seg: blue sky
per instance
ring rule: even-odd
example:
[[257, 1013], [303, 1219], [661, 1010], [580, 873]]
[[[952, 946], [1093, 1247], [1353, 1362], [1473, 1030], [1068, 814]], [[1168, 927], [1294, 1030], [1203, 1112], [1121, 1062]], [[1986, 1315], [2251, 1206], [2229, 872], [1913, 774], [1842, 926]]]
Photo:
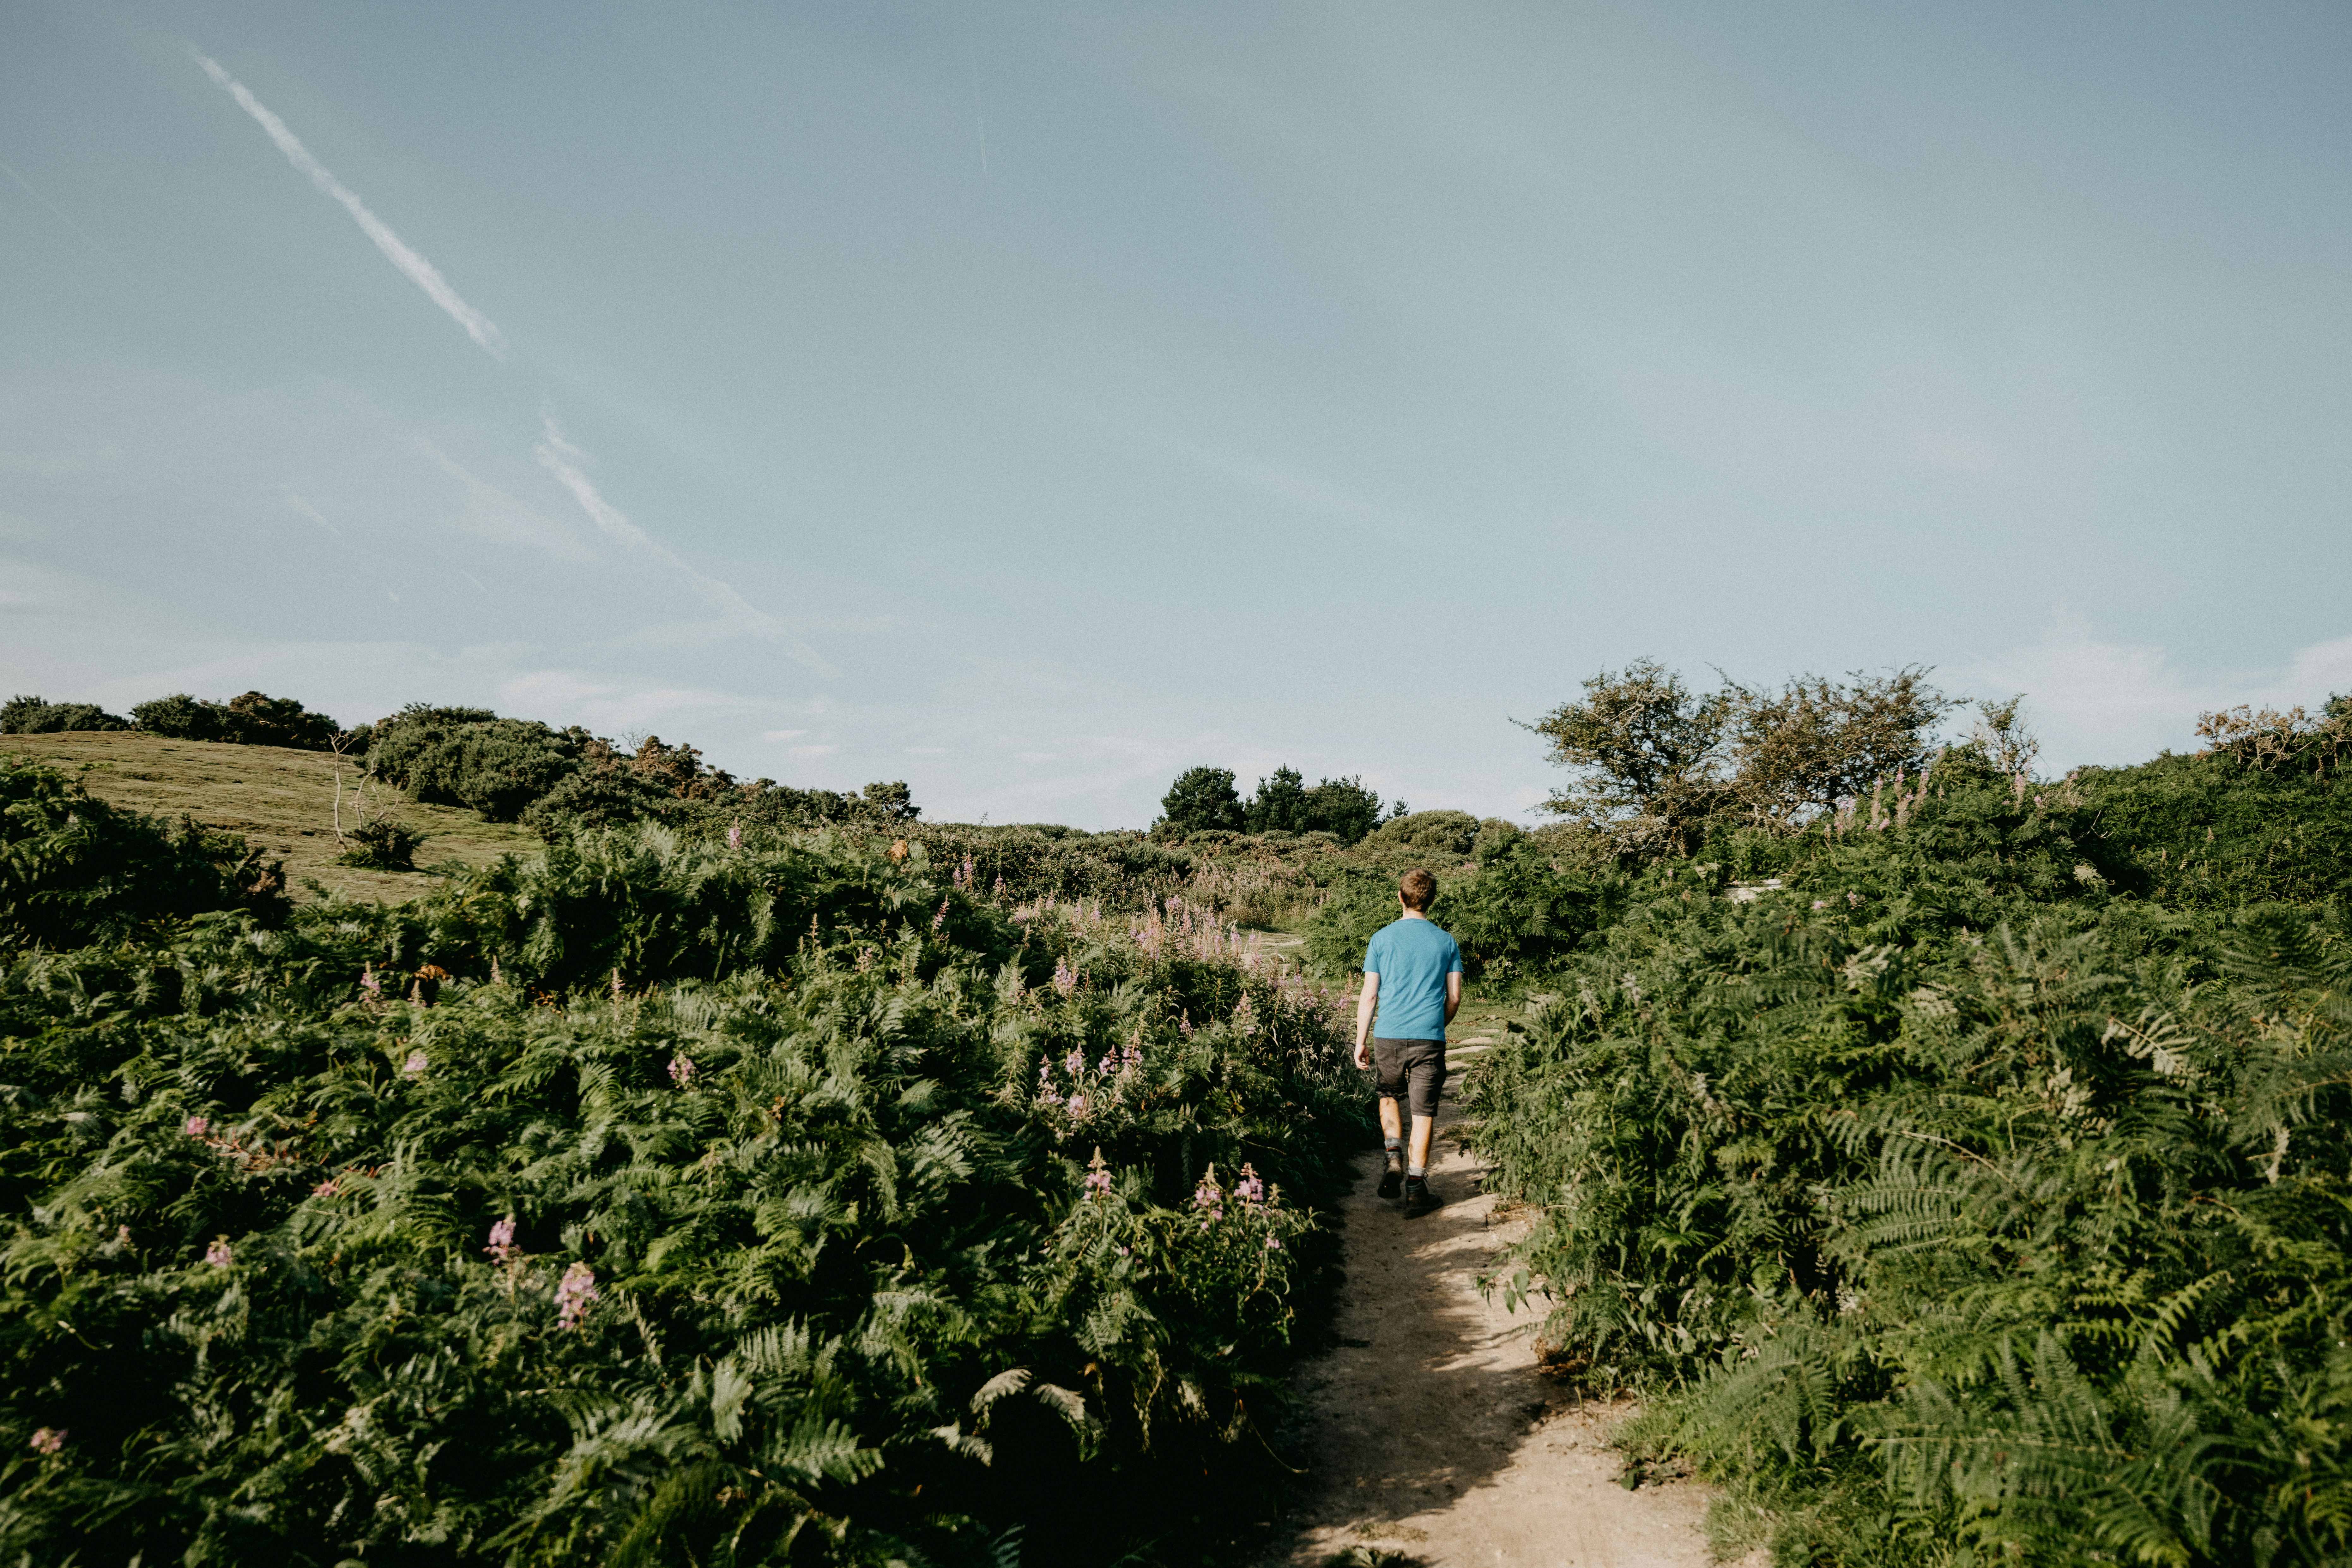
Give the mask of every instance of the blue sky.
[[2050, 763], [2129, 762], [2189, 741], [2199, 710], [2352, 689], [2344, 474], [2352, 437], [2352, 10], [2327, 5], [104, 5], [14, 0], [0, 16], [0, 682], [57, 700], [282, 692], [353, 722], [423, 700], [693, 742], [739, 774], [835, 786], [904, 776], [933, 816], [1140, 826], [1184, 765], [1360, 775], [1386, 796], [1524, 817], [1556, 778], [1522, 729], [1597, 669], [1645, 655], [1752, 681], [1920, 661], [1971, 696], [2025, 691]]

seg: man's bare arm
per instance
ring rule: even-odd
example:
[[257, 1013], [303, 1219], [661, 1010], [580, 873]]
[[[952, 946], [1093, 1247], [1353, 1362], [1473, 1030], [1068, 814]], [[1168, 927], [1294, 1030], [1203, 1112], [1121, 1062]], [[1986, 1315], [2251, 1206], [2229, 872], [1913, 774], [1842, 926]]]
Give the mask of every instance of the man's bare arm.
[[1463, 974], [1457, 971], [1448, 974], [1446, 978], [1446, 998], [1444, 1011], [1444, 1022], [1450, 1025], [1460, 1006], [1463, 990]]
[[1360, 1068], [1370, 1067], [1369, 1042], [1376, 1013], [1380, 977], [1377, 973], [1365, 972], [1358, 1005], [1357, 1037], [1354, 1057], [1356, 1066]]

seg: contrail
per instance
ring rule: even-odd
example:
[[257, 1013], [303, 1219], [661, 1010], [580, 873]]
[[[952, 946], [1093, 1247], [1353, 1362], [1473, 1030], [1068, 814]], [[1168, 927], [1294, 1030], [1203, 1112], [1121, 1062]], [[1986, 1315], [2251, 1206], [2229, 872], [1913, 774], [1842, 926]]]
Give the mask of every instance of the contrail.
[[0, 161], [0, 169], [93, 249], [135, 282], [141, 280], [136, 274], [26, 180], [13, 166]]
[[754, 608], [729, 585], [698, 571], [663, 545], [652, 539], [602, 497], [577, 464], [588, 455], [564, 439], [551, 416], [544, 418], [544, 439], [533, 447], [538, 460], [567, 489], [604, 534], [629, 548], [645, 552], [687, 579], [701, 598], [732, 627], [765, 640], [781, 643], [791, 658], [830, 674], [826, 662], [776, 618]]
[[429, 261], [410, 247], [310, 153], [286, 124], [215, 60], [190, 47], [191, 56], [215, 82], [229, 93], [263, 129], [289, 161], [320, 190], [341, 205], [388, 259], [466, 331], [474, 342], [495, 357], [503, 358], [503, 339], [497, 326], [464, 300]]

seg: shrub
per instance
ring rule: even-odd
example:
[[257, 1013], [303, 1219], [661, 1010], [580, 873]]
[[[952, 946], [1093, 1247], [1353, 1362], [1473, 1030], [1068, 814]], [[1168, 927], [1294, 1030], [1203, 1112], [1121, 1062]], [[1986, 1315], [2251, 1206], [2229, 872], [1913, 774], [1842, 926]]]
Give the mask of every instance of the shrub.
[[411, 705], [373, 727], [367, 752], [369, 771], [400, 784], [421, 801], [469, 807], [492, 821], [513, 821], [580, 769], [583, 748], [594, 739], [582, 731], [558, 731], [540, 722], [499, 718], [487, 710]]
[[283, 867], [266, 860], [243, 839], [184, 819], [176, 828], [109, 805], [63, 773], [12, 754], [0, 753], [0, 944], [55, 950], [127, 938], [143, 927], [210, 910], [242, 908], [273, 918], [282, 905]]
[[335, 722], [326, 715], [310, 712], [297, 700], [274, 698], [257, 690], [246, 692], [225, 704], [203, 700], [183, 692], [134, 706], [131, 718], [139, 730], [169, 738], [316, 750], [331, 750], [340, 734]]
[[131, 719], [140, 731], [169, 738], [207, 742], [223, 740], [222, 705], [201, 701], [189, 694], [180, 693], [137, 704], [131, 709]]
[[18, 695], [0, 707], [0, 732], [23, 734], [126, 730], [131, 727], [126, 721], [109, 714], [95, 705], [85, 703], [50, 703], [41, 697]]
[[339, 864], [362, 868], [398, 871], [415, 870], [415, 853], [430, 836], [388, 815], [349, 830], [344, 837], [348, 847], [337, 858]]
[[567, 776], [551, 790], [530, 804], [522, 813], [520, 820], [549, 838], [583, 830], [659, 817], [677, 799], [660, 785], [630, 770], [619, 767], [584, 768]]

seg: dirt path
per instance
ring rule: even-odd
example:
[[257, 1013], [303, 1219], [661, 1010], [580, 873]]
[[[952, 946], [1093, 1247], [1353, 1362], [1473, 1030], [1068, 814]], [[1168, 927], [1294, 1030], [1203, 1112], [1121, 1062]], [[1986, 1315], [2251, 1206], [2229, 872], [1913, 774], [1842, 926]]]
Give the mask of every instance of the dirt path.
[[[1311, 1443], [1306, 1488], [1283, 1549], [1265, 1560], [1265, 1568], [1318, 1568], [1336, 1554], [1368, 1547], [1359, 1563], [1388, 1551], [1434, 1568], [1704, 1568], [1712, 1562], [1701, 1532], [1706, 1491], [1689, 1481], [1624, 1489], [1606, 1435], [1631, 1407], [1586, 1403], [1537, 1370], [1531, 1343], [1536, 1319], [1483, 1298], [1475, 1282], [1515, 1229], [1489, 1221], [1495, 1202], [1481, 1192], [1482, 1166], [1444, 1135], [1456, 1115], [1452, 1084], [1441, 1110], [1433, 1187], [1449, 1201], [1436, 1212], [1411, 1221], [1375, 1194], [1380, 1156], [1360, 1159], [1358, 1187], [1344, 1207], [1347, 1281], [1336, 1327], [1340, 1346], [1301, 1370], [1298, 1388]], [[1472, 1038], [1451, 1049], [1456, 1081], [1483, 1042]]]

